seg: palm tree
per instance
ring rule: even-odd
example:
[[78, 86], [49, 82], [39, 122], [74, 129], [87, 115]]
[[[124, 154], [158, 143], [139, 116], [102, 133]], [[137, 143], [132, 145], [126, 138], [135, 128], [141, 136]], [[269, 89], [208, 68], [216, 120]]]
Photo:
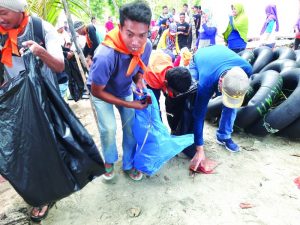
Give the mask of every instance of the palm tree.
[[[51, 23], [52, 24], [56, 24], [57, 21], [59, 16], [63, 9], [63, 5], [61, 1], [62, 0], [27, 0], [28, 4], [29, 11], [36, 14], [43, 19]], [[88, 0], [67, 0], [69, 6], [69, 10], [71, 14], [79, 18], [88, 17], [90, 17], [90, 10], [88, 6], [87, 5]]]

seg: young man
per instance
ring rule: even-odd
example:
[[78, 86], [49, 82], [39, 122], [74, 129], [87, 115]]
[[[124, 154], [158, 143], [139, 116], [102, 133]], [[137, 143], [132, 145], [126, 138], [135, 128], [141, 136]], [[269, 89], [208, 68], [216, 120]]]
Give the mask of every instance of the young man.
[[131, 87], [133, 80], [136, 84], [137, 90], [142, 90], [145, 86], [143, 83], [142, 76], [148, 62], [152, 47], [150, 42], [147, 37], [152, 15], [150, 7], [145, 3], [140, 1], [136, 1], [131, 3], [123, 5], [120, 9], [120, 25], [106, 35], [104, 42], [97, 49], [94, 56], [93, 64], [90, 71], [90, 75], [92, 80], [91, 88], [92, 98], [97, 112], [98, 122], [100, 129], [100, 138], [105, 161], [106, 172], [104, 178], [108, 180], [114, 178], [114, 164], [118, 159], [118, 155], [116, 143], [116, 122], [113, 105], [116, 106], [121, 116], [123, 131], [123, 170], [134, 180], [141, 180], [143, 176], [141, 172], [136, 170], [133, 166], [133, 160], [135, 152], [136, 144], [132, 131], [132, 126], [134, 119], [135, 109], [143, 109], [147, 107], [147, 103], [143, 104], [139, 101], [133, 101], [133, 95]]
[[252, 68], [249, 63], [231, 50], [224, 46], [218, 45], [198, 49], [194, 57], [194, 68], [191, 68], [198, 77], [199, 82], [197, 96], [195, 103], [194, 116], [194, 133], [195, 137], [196, 153], [191, 162], [190, 169], [207, 173], [211, 173], [216, 165], [216, 163], [206, 158], [204, 152], [203, 127], [208, 103], [214, 93], [222, 94], [223, 98], [223, 108], [218, 130], [217, 131], [217, 143], [225, 146], [228, 151], [235, 152], [239, 152], [239, 146], [231, 140], [231, 135], [238, 107], [242, 105], [244, 97], [249, 87], [249, 81], [248, 76], [252, 75]]
[[179, 17], [180, 21], [177, 25], [178, 42], [180, 50], [185, 47], [187, 47], [188, 43], [189, 29], [190, 26], [189, 25], [185, 20], [185, 13], [180, 13]]
[[[25, 70], [24, 60], [20, 56], [20, 48], [29, 48], [32, 53], [43, 61], [44, 65], [41, 71], [50, 69], [54, 72], [59, 73], [64, 70], [64, 59], [58, 35], [53, 26], [42, 20], [42, 26], [45, 37], [45, 48], [34, 41], [34, 35], [32, 17], [24, 10], [27, 4], [26, 0], [13, 0], [15, 1], [0, 0], [0, 37], [2, 49], [0, 54], [1, 62], [4, 66], [4, 73], [2, 77], [4, 81], [18, 75], [20, 71]], [[45, 218], [51, 205], [52, 204], [33, 208], [30, 215], [31, 219], [38, 222]]]
[[[200, 25], [201, 23], [201, 14], [199, 14], [199, 6], [195, 5], [194, 6], [192, 9], [193, 9], [193, 20], [195, 28], [196, 39], [197, 37], [198, 39]], [[201, 7], [200, 8], [201, 10]]]
[[97, 36], [97, 32], [96, 27], [92, 24], [86, 25], [81, 21], [75, 21], [74, 24], [74, 28], [76, 32], [80, 35], [86, 36], [86, 43], [83, 50], [83, 53], [86, 58], [86, 61], [89, 68], [92, 64], [92, 60], [94, 55], [95, 50], [98, 46], [100, 44]]

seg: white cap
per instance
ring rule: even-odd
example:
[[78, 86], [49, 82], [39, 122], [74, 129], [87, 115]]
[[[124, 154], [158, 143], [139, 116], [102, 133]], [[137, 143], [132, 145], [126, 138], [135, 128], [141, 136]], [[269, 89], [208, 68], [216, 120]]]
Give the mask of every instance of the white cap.
[[244, 70], [239, 67], [233, 67], [232, 69], [228, 70], [226, 74], [224, 75], [222, 83], [222, 93], [223, 103], [226, 107], [233, 108], [237, 108], [241, 106], [244, 100], [245, 95], [249, 87], [250, 82], [248, 77]]
[[27, 1], [25, 0], [0, 0], [0, 7], [6, 8], [13, 11], [18, 12], [24, 12], [27, 5]]

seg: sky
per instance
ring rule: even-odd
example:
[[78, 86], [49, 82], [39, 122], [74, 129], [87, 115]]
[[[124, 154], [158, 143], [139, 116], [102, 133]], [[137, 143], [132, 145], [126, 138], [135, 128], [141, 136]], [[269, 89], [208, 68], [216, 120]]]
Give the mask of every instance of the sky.
[[[279, 29], [278, 36], [294, 36], [293, 27], [297, 20], [299, 13], [299, 0], [239, 0], [238, 2], [242, 3], [248, 16], [249, 22], [249, 29], [248, 38], [255, 37], [259, 37], [259, 34], [262, 27], [266, 18], [265, 9], [266, 6], [271, 3], [277, 5], [277, 11], [279, 22]], [[218, 28], [218, 35], [225, 31], [228, 23], [228, 17], [231, 12], [231, 4], [238, 1], [226, 0], [201, 0], [201, 9], [208, 8], [213, 12], [214, 18]]]

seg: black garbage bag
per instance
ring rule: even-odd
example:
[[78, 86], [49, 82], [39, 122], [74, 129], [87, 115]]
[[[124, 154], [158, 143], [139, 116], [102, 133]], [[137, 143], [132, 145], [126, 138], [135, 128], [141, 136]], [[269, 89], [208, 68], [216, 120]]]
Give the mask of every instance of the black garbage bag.
[[74, 55], [73, 57], [68, 60], [65, 60], [65, 70], [69, 76], [69, 82], [68, 86], [69, 88], [70, 94], [72, 98], [75, 102], [81, 99], [84, 91], [84, 82], [80, 73], [80, 71]]
[[1, 132], [0, 153], [0, 174], [6, 178], [27, 203], [33, 206], [40, 206], [50, 202], [56, 201], [82, 188], [95, 177], [104, 174], [104, 165], [97, 148], [91, 137], [72, 111], [61, 97], [57, 89], [46, 75], [42, 75], [39, 68], [31, 56], [29, 69], [20, 73], [20, 75], [9, 81], [0, 88], [0, 128]]

